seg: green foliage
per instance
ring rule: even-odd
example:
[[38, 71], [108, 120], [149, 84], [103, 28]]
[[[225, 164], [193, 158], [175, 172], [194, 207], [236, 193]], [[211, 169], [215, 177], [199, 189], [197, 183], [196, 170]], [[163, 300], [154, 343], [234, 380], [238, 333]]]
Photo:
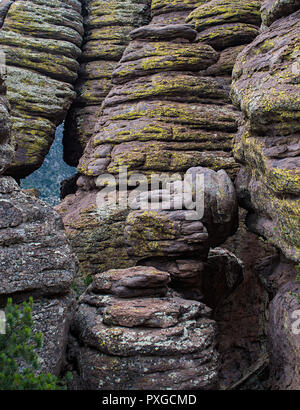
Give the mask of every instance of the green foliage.
[[6, 334], [0, 336], [0, 390], [60, 390], [65, 388], [57, 378], [51, 374], [37, 373], [40, 366], [38, 354], [36, 352], [42, 345], [42, 333], [33, 333], [32, 329], [33, 325], [32, 313], [33, 301], [31, 297], [28, 302], [24, 302], [22, 310], [18, 305], [11, 304], [13, 300], [9, 299], [5, 310], [6, 320]]
[[84, 282], [84, 286], [87, 287], [93, 282], [93, 276], [94, 275], [90, 274], [86, 276], [83, 281]]

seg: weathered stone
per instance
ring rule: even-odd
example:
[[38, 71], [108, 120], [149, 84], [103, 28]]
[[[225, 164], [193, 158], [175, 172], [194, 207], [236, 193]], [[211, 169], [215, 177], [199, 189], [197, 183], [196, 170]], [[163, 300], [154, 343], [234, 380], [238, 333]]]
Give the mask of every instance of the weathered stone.
[[14, 177], [23, 178], [41, 166], [42, 162], [50, 147], [54, 137], [56, 128], [63, 120], [70, 105], [75, 96], [73, 85], [76, 79], [79, 65], [77, 60], [81, 53], [80, 49], [83, 32], [80, 1], [76, 0], [69, 1], [63, 0], [33, 0], [27, 1], [15, 0], [6, 11], [2, 28], [0, 32], [0, 47], [5, 54], [8, 74], [7, 79], [8, 99], [11, 105], [12, 127], [12, 135], [15, 139], [17, 144], [17, 150], [14, 161], [6, 172]]
[[[76, 266], [74, 258], [70, 258], [71, 250], [66, 240], [60, 218], [49, 206], [35, 198], [21, 191], [12, 178], [2, 177], [0, 183], [0, 247], [0, 277], [1, 285], [0, 292], [1, 296], [24, 292], [36, 293], [44, 295], [66, 293], [71, 287]], [[7, 263], [8, 259], [10, 263], [8, 267]]]
[[9, 115], [9, 106], [6, 97], [6, 90], [5, 79], [6, 77], [5, 72], [4, 61], [0, 61], [0, 175], [2, 174], [10, 163], [13, 157], [14, 153], [14, 148], [12, 144], [11, 137], [10, 129], [11, 123]]
[[91, 290], [96, 293], [100, 292], [112, 294], [122, 298], [126, 298], [144, 296], [164, 296], [167, 291], [167, 285], [170, 280], [169, 278], [169, 274], [151, 267], [134, 267], [123, 270], [110, 270], [95, 276], [93, 283], [91, 286]]
[[35, 301], [33, 310], [34, 332], [42, 332], [43, 336], [43, 344], [38, 353], [40, 358], [41, 366], [40, 371], [49, 372], [59, 376], [65, 365], [66, 358], [65, 358], [69, 329], [76, 305], [74, 296], [72, 292], [65, 295], [48, 299], [42, 299]]
[[[49, 206], [37, 199], [36, 192], [30, 192], [22, 191], [13, 178], [0, 176], [0, 309], [4, 308], [8, 297], [12, 298], [14, 302], [22, 302], [30, 296], [34, 297], [33, 319], [35, 332], [43, 332], [43, 345], [38, 353], [41, 363], [41, 371], [49, 372], [59, 376], [61, 372], [65, 354], [69, 327], [74, 307], [75, 298], [71, 290], [71, 286], [77, 269], [77, 261], [72, 252], [64, 232], [62, 222], [58, 214]], [[0, 150], [2, 154], [1, 159], [1, 174], [11, 160], [13, 151], [9, 139], [10, 135], [9, 112], [5, 97], [5, 86], [3, 80], [2, 71], [0, 71]]]
[[190, 13], [187, 19], [189, 22], [193, 21], [198, 32], [210, 27], [230, 23], [245, 23], [259, 26], [261, 21], [260, 10], [261, 2], [258, 0], [242, 1], [244, 0], [212, 0], [206, 2]]
[[239, 56], [233, 74], [232, 96], [236, 104], [240, 106], [244, 114], [244, 121], [237, 136], [234, 150], [236, 159], [244, 164], [236, 183], [241, 202], [249, 211], [247, 223], [251, 230], [267, 238], [275, 245], [280, 248], [286, 257], [296, 261], [300, 259], [299, 242], [299, 195], [300, 191], [299, 180], [299, 107], [298, 76], [299, 76], [297, 47], [300, 18], [299, 11], [275, 22], [250, 45], [246, 47]]
[[[235, 254], [242, 262], [244, 279], [230, 295], [221, 301], [214, 313], [214, 318], [217, 322], [219, 331], [219, 344], [218, 350], [221, 362], [219, 376], [222, 388], [229, 389], [251, 388], [255, 390], [268, 388], [268, 373], [263, 370], [261, 376], [256, 374], [256, 369], [266, 369], [266, 357], [268, 360], [266, 328], [268, 303], [269, 299], [267, 291], [261, 283], [259, 269], [265, 259], [273, 258], [277, 250], [256, 235], [248, 231], [245, 222], [246, 211], [241, 208], [239, 218], [240, 222], [238, 231], [221, 246]], [[227, 269], [236, 258], [229, 255], [229, 263], [225, 261], [223, 275], [218, 271], [223, 280], [232, 271]], [[219, 286], [214, 282], [210, 282], [207, 275], [207, 288], [211, 301], [214, 302], [214, 293], [209, 291], [209, 283], [212, 288]], [[218, 270], [219, 262], [217, 255], [213, 255], [212, 261], [216, 260]], [[241, 267], [234, 264], [233, 271], [238, 272]], [[219, 260], [224, 261], [222, 252]], [[252, 381], [250, 386], [249, 376]], [[210, 253], [215, 251], [211, 249]]]
[[[203, 303], [183, 299], [173, 295], [170, 291], [166, 297], [156, 298], [150, 297], [143, 298], [119, 299], [113, 296], [93, 294], [95, 284], [91, 286], [81, 298], [72, 327], [73, 333], [79, 343], [72, 346], [74, 357], [77, 363], [81, 385], [88, 389], [133, 389], [137, 388], [144, 390], [149, 388], [158, 389], [170, 388], [183, 389], [209, 389], [217, 387], [217, 369], [218, 357], [215, 351], [215, 339], [216, 333], [215, 324], [209, 317], [210, 311]], [[118, 276], [131, 279], [131, 270], [115, 272]], [[149, 270], [154, 268], [139, 267], [138, 270]], [[161, 380], [158, 384], [158, 373]]]
[[300, 355], [299, 332], [300, 302], [299, 301], [300, 287], [299, 282], [291, 281], [281, 287], [279, 291], [271, 302], [269, 310], [268, 336], [269, 340], [270, 360], [270, 382], [272, 390], [298, 390], [300, 382], [299, 377]]
[[[190, 168], [201, 166], [217, 171], [224, 169], [233, 180], [239, 169], [231, 153], [233, 137], [237, 130], [240, 116], [229, 100], [230, 74], [234, 59], [244, 41], [238, 40], [236, 48], [228, 50], [227, 56], [228, 62], [221, 77], [217, 70], [209, 74], [209, 68], [214, 69], [221, 55], [209, 45], [188, 40], [194, 31], [184, 23], [192, 8], [204, 6], [202, 2], [189, 2], [185, 5], [173, 2], [169, 5], [155, 2], [152, 6], [154, 17], [150, 25], [133, 30], [133, 39], [126, 48], [120, 61], [112, 75], [113, 86], [103, 102], [101, 113], [95, 126], [87, 120], [79, 132], [87, 125], [85, 135], [90, 135], [89, 125], [95, 128], [80, 160], [78, 169], [84, 179], [78, 179], [76, 196], [69, 197], [57, 208], [63, 217], [65, 226], [81, 262], [81, 272], [96, 274], [100, 270], [129, 267], [135, 264], [144, 252], [136, 240], [133, 251], [129, 245], [130, 258], [127, 254], [124, 242], [125, 223], [129, 210], [118, 211], [101, 198], [101, 188], [105, 186], [106, 174], [118, 176], [120, 165], [128, 168], [128, 179], [137, 171], [150, 181], [153, 172], [165, 175], [170, 172], [182, 175]], [[195, 233], [205, 245], [194, 244], [191, 248], [180, 236], [173, 242], [164, 241], [164, 251], [154, 248], [156, 241], [146, 240], [147, 255], [153, 257], [166, 256], [170, 251], [174, 257], [188, 250], [195, 253], [198, 248], [200, 259], [207, 254], [209, 246], [219, 246], [237, 226], [232, 223], [233, 219], [215, 243], [211, 237], [218, 237], [218, 227], [213, 224], [215, 230], [210, 237], [212, 242], [205, 240], [202, 232]], [[252, 24], [260, 21], [257, 15], [257, 6], [256, 2], [235, 24]], [[99, 75], [96, 66], [86, 62], [86, 77], [93, 78]], [[162, 32], [171, 38], [162, 39]], [[227, 208], [229, 216], [233, 209]], [[212, 28], [222, 27], [217, 23]], [[256, 34], [259, 27], [253, 26]], [[247, 7], [239, 4], [244, 11]]]
[[129, 33], [135, 28], [147, 23], [149, 16], [149, 6], [150, 0], [119, 0], [113, 1], [83, 0], [84, 28], [85, 28], [78, 80], [75, 86], [77, 97], [68, 113], [66, 120], [63, 139], [64, 149], [64, 159], [69, 165], [76, 166], [85, 146], [93, 133], [102, 102], [111, 88], [111, 76], [126, 47], [130, 40]]
[[263, 2], [261, 11], [263, 23], [267, 26], [269, 26], [275, 21], [282, 17], [284, 17], [289, 15], [296, 11], [300, 8], [300, 0], [267, 0]]

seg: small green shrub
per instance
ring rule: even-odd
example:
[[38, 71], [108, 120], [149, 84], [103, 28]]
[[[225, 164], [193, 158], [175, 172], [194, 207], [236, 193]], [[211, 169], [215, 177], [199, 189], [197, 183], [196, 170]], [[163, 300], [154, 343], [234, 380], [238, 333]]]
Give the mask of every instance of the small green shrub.
[[24, 302], [22, 310], [18, 305], [14, 305], [10, 298], [5, 309], [6, 323], [6, 334], [0, 336], [0, 390], [60, 390], [65, 388], [62, 382], [56, 377], [50, 374], [41, 373], [37, 373], [40, 366], [38, 354], [36, 352], [42, 345], [42, 333], [33, 333], [32, 329], [33, 325], [32, 313], [33, 301], [31, 297], [28, 302]]

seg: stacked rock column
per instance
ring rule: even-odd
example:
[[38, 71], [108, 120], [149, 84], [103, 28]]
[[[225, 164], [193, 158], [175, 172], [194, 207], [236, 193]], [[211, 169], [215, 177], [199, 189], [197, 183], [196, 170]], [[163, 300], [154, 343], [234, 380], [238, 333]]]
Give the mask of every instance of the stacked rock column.
[[8, 99], [11, 105], [12, 133], [17, 145], [17, 151], [13, 162], [7, 170], [7, 174], [19, 179], [25, 177], [41, 166], [54, 138], [56, 127], [62, 123], [71, 104], [76, 95], [73, 84], [76, 82], [79, 65], [77, 61], [81, 53], [81, 46], [83, 31], [81, 11], [81, 3], [77, 0], [32, 0], [26, 1], [16, 0], [12, 2], [5, 2], [6, 7], [0, 9], [3, 24], [0, 31], [0, 48], [5, 54], [8, 73], [7, 79]]
[[151, 0], [83, 0], [84, 32], [78, 79], [75, 85], [77, 96], [67, 115], [64, 132], [64, 159], [70, 166], [77, 166], [79, 160], [88, 141], [93, 134], [95, 125], [101, 113], [101, 104], [111, 89], [111, 76], [123, 53], [130, 40], [129, 33], [135, 28], [148, 23], [150, 10], [149, 5]]
[[260, 35], [239, 55], [233, 73], [232, 96], [234, 102], [243, 111], [243, 120], [235, 141], [234, 153], [236, 158], [242, 165], [236, 184], [240, 203], [248, 210], [247, 225], [251, 231], [265, 238], [279, 250], [279, 255], [262, 263], [259, 272], [270, 298], [268, 333], [270, 360], [270, 383], [272, 389], [299, 389], [300, 348], [296, 317], [299, 310], [299, 284], [296, 279], [297, 272], [296, 267], [300, 260], [300, 242], [299, 221], [300, 199], [299, 112], [300, 105], [299, 92], [299, 38], [300, 20], [299, 1], [268, 0], [264, 2], [262, 9], [263, 24]]

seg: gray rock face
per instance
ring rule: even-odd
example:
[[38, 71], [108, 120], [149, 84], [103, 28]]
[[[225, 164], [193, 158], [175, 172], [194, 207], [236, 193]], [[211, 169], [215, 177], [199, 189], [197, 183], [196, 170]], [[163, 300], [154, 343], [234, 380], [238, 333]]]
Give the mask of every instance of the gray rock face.
[[[74, 308], [74, 297], [71, 287], [77, 268], [77, 259], [73, 254], [65, 235], [60, 217], [53, 209], [32, 195], [21, 190], [13, 178], [0, 175], [0, 308], [4, 307], [9, 296], [16, 302], [27, 300], [29, 296], [34, 296], [34, 308], [33, 315], [35, 331], [43, 333], [43, 346], [39, 353], [42, 370], [58, 375], [62, 369], [66, 347], [68, 331]], [[4, 79], [0, 71], [0, 150], [1, 154], [0, 173], [2, 174], [10, 162], [14, 151], [10, 141], [10, 129], [9, 108], [6, 100]]]
[[75, 87], [77, 96], [66, 118], [64, 137], [64, 159], [70, 166], [76, 166], [89, 139], [93, 134], [96, 123], [101, 111], [101, 104], [111, 88], [111, 81], [112, 73], [121, 57], [123, 52], [130, 40], [129, 33], [135, 28], [147, 23], [149, 18], [149, 6], [152, 0], [118, 0], [114, 1], [82, 0], [85, 32], [83, 39], [83, 51], [80, 61], [79, 75]]
[[77, 60], [81, 53], [81, 46], [83, 30], [81, 11], [81, 3], [77, 0], [17, 0], [12, 2], [5, 3], [0, 11], [0, 28], [2, 17], [3, 23], [0, 33], [0, 49], [5, 53], [8, 74], [7, 78], [8, 98], [11, 105], [12, 134], [17, 144], [16, 156], [7, 173], [18, 178], [23, 178], [41, 166], [42, 162], [50, 147], [54, 137], [56, 127], [63, 121], [67, 111], [76, 95], [73, 85], [76, 79], [79, 66]]
[[298, 43], [300, 23], [300, 9], [292, 14], [275, 21], [258, 36], [255, 41], [245, 48], [239, 56], [233, 72], [232, 95], [234, 101], [245, 114], [235, 141], [234, 153], [236, 158], [243, 166], [236, 180], [236, 184], [241, 204], [249, 211], [247, 223], [250, 230], [267, 238], [284, 253], [287, 258], [296, 262], [300, 260], [299, 223], [300, 191], [299, 122], [299, 70]]
[[0, 278], [0, 295], [10, 295], [27, 292], [43, 295], [50, 295], [67, 293], [71, 286], [76, 268], [75, 259], [71, 257], [71, 249], [66, 239], [60, 217], [53, 209], [41, 201], [21, 191], [16, 182], [10, 177], [1, 177], [0, 182]]
[[11, 124], [9, 114], [9, 107], [8, 102], [6, 96], [6, 86], [5, 82], [6, 76], [6, 69], [4, 65], [4, 61], [0, 61], [0, 175], [2, 174], [10, 163], [12, 159], [14, 154], [14, 150], [11, 139], [10, 128]]
[[[103, 287], [97, 284], [97, 278], [80, 300], [73, 324], [72, 329], [78, 341], [71, 348], [76, 358], [80, 376], [81, 386], [86, 389], [135, 389], [144, 390], [153, 389], [157, 390], [170, 389], [209, 389], [217, 387], [218, 356], [215, 349], [216, 335], [216, 326], [214, 321], [209, 319], [210, 309], [200, 302], [182, 299], [169, 290], [164, 297], [155, 296], [157, 292], [153, 284], [157, 281], [158, 271], [160, 279], [168, 280], [169, 274], [150, 267], [141, 267], [116, 271], [114, 273], [124, 281], [135, 282], [130, 284], [139, 289], [141, 285], [145, 293], [143, 298], [137, 297], [132, 293], [130, 299], [127, 293], [124, 298], [99, 293]], [[113, 277], [113, 273], [106, 272], [103, 277]], [[151, 275], [154, 279], [150, 280]]]
[[289, 15], [296, 11], [300, 8], [300, 0], [267, 0], [263, 3], [261, 11], [263, 23], [267, 26], [269, 26], [275, 21], [281, 18]]

